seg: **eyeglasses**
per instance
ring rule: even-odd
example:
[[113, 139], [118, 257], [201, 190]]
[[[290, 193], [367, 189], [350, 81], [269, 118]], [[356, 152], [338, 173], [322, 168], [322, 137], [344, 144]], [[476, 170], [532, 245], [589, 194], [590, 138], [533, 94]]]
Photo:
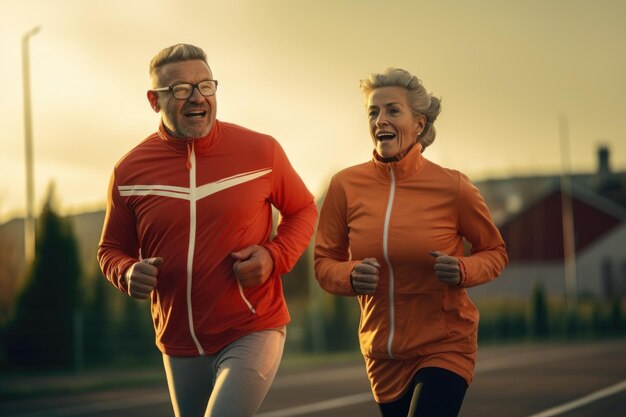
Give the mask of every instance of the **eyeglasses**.
[[177, 84], [166, 87], [157, 88], [153, 90], [159, 92], [170, 91], [175, 99], [185, 100], [192, 96], [196, 87], [202, 96], [207, 97], [214, 95], [216, 93], [218, 82], [217, 80], [207, 80], [196, 84], [184, 83]]

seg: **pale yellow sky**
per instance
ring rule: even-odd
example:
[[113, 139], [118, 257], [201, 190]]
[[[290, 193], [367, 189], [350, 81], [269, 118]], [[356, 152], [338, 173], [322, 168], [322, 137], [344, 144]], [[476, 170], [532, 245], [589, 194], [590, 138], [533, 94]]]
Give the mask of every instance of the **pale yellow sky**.
[[314, 193], [320, 194], [334, 171], [370, 159], [372, 146], [357, 80], [389, 66], [403, 67], [419, 76], [430, 91], [443, 99], [443, 111], [437, 122], [438, 139], [425, 155], [437, 163], [461, 170], [475, 180], [521, 174], [558, 172], [561, 166], [558, 130], [559, 113], [569, 117], [571, 165], [576, 171], [594, 171], [598, 144], [609, 144], [613, 169], [626, 169], [626, 2], [619, 0], [580, 1], [576, 0], [531, 1], [481, 0], [466, 1], [274, 0], [190, 1], [139, 0], [0, 0], [0, 42], [3, 58], [0, 67], [0, 111], [3, 129], [0, 151], [0, 223], [24, 212], [25, 182], [21, 50], [21, 36], [39, 24], [42, 31], [30, 39], [36, 193], [38, 211], [49, 181], [55, 181], [60, 206], [67, 211], [103, 207], [110, 172], [118, 158], [157, 128], [159, 118], [149, 107], [144, 93], [149, 87], [148, 62], [161, 48], [184, 41], [205, 48], [215, 77], [219, 80], [218, 118], [273, 135], [280, 141], [297, 170]]

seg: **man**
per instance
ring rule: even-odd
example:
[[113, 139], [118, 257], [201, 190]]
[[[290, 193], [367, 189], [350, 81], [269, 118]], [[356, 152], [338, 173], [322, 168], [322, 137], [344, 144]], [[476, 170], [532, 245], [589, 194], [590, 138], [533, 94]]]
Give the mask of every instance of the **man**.
[[[286, 325], [290, 319], [283, 294], [280, 276], [291, 269], [308, 244], [313, 233], [317, 214], [314, 198], [290, 164], [280, 145], [271, 137], [216, 119], [216, 92], [218, 84], [209, 68], [204, 50], [188, 44], [178, 44], [161, 50], [150, 62], [152, 89], [146, 94], [153, 110], [161, 114], [160, 129], [128, 152], [116, 165], [110, 181], [106, 216], [97, 258], [105, 276], [120, 290], [137, 299], [151, 298], [157, 345], [162, 354], [175, 416], [252, 416], [261, 404], [273, 380], [282, 356]], [[281, 212], [282, 220], [272, 241], [272, 204]]]

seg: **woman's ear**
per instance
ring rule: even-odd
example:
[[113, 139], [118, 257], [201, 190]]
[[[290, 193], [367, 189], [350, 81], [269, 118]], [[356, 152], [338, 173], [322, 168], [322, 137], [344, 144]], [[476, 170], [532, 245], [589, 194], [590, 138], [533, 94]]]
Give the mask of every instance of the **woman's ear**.
[[418, 135], [422, 133], [425, 128], [426, 124], [426, 116], [424, 115], [420, 115], [415, 117], [416, 126], [416, 130], [418, 133]]
[[148, 90], [147, 93], [147, 98], [153, 110], [157, 113], [161, 110], [161, 106], [160, 106], [158, 98], [159, 98], [158, 93], [153, 90]]

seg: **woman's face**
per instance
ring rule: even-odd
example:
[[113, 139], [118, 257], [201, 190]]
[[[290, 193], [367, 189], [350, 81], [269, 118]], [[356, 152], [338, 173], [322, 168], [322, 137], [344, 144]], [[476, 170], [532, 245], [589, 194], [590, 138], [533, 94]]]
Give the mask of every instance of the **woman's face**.
[[424, 115], [414, 116], [408, 102], [408, 95], [405, 87], [383, 87], [375, 89], [369, 94], [367, 108], [370, 132], [377, 154], [383, 158], [395, 158], [400, 159], [405, 156], [417, 140], [418, 133], [421, 133], [424, 128], [426, 120]]

